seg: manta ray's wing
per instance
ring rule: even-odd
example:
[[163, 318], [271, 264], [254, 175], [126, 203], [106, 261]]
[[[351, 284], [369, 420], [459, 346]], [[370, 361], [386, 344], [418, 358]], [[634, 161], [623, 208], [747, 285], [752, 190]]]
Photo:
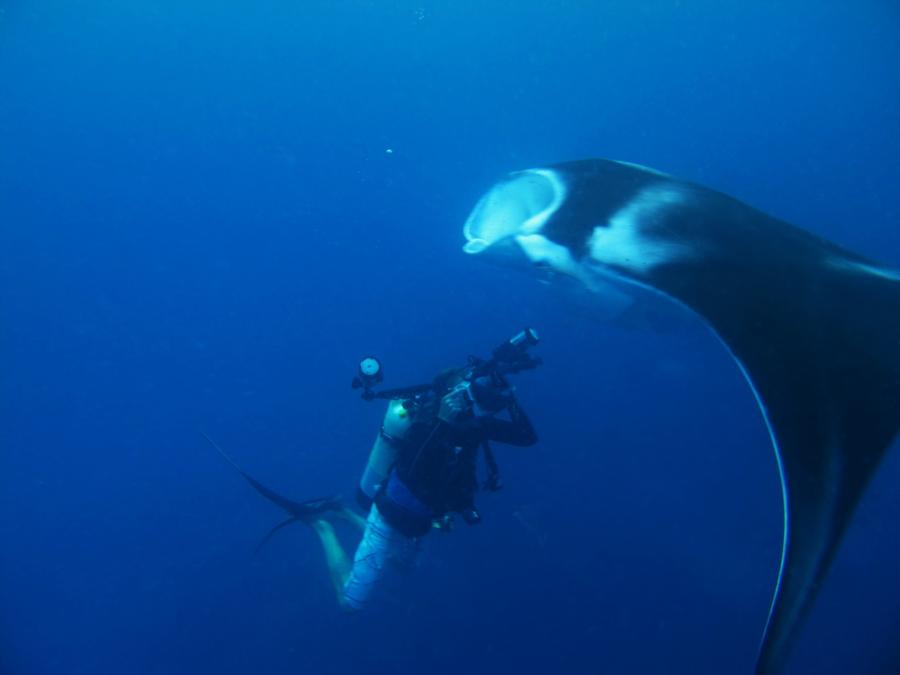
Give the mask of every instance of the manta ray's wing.
[[[753, 386], [768, 421], [780, 463], [785, 504], [785, 538], [779, 578], [759, 657], [757, 673], [777, 672], [796, 629], [821, 584], [862, 493], [897, 432], [900, 413], [900, 284], [871, 276], [833, 272], [810, 283], [811, 299], [800, 308], [800, 317], [769, 316], [783, 328], [774, 345], [745, 338], [731, 343]], [[833, 285], [825, 276], [846, 277]]]
[[510, 174], [479, 201], [463, 228], [467, 254], [507, 258], [516, 250], [534, 267], [548, 267], [593, 289], [596, 274], [660, 293], [693, 310], [712, 327], [737, 360], [754, 391], [769, 428], [782, 479], [785, 519], [783, 557], [757, 667], [758, 675], [776, 674], [786, 659], [790, 643], [814, 597], [866, 485], [900, 427], [900, 276], [815, 236], [765, 214], [723, 194], [636, 165], [605, 160], [584, 160]]
[[732, 211], [728, 244], [705, 242], [711, 255], [680, 260], [653, 270], [654, 285], [694, 309], [713, 327], [737, 360], [754, 391], [769, 428], [779, 464], [784, 498], [784, 540], [781, 566], [757, 666], [758, 675], [780, 672], [793, 638], [821, 584], [864, 489], [900, 427], [900, 278], [848, 252], [730, 199], [717, 213]]

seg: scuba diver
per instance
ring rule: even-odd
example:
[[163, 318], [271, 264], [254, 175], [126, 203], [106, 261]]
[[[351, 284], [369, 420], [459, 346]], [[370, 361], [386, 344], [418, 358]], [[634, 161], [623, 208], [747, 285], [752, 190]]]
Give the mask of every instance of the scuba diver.
[[[404, 569], [414, 565], [423, 537], [434, 528], [449, 530], [455, 513], [471, 526], [482, 520], [473, 500], [479, 487], [476, 461], [481, 450], [488, 470], [484, 489], [495, 491], [502, 486], [490, 442], [529, 447], [538, 441], [533, 426], [516, 399], [506, 375], [535, 367], [542, 362], [527, 352], [538, 340], [535, 330], [527, 328], [494, 350], [488, 361], [471, 356], [465, 366], [444, 370], [429, 384], [377, 392], [372, 388], [382, 381], [381, 364], [371, 356], [363, 360], [352, 386], [363, 389], [364, 400], [388, 399], [388, 408], [357, 491], [357, 502], [369, 515], [364, 519], [335, 496], [298, 503], [277, 494], [242, 471], [210, 440], [213, 444], [261, 494], [287, 511], [290, 517], [271, 530], [260, 547], [279, 529], [299, 520], [311, 527], [319, 537], [339, 604], [347, 610], [363, 609], [390, 563]], [[363, 535], [351, 563], [335, 532], [333, 520], [344, 519], [359, 527]]]

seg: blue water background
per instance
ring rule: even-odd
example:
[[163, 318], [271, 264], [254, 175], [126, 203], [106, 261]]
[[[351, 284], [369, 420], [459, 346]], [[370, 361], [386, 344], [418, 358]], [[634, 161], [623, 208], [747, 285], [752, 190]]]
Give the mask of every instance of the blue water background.
[[[461, 253], [461, 225], [480, 194], [507, 171], [593, 155], [640, 162], [714, 187], [886, 263], [900, 268], [900, 10], [896, 2], [459, 0], [453, 2], [332, 0], [183, 2], [0, 2], [0, 652], [0, 672], [11, 675], [317, 673], [665, 673], [694, 675], [751, 672], [779, 562], [782, 512], [775, 460], [751, 392], [717, 340], [695, 324], [664, 332], [629, 330], [596, 322], [589, 305], [512, 271], [482, 265]], [[353, 490], [383, 410], [360, 401], [347, 385], [360, 355], [378, 354], [393, 385], [417, 382], [494, 344], [527, 323], [542, 331], [544, 368], [518, 377], [519, 394], [542, 436], [536, 449], [497, 449], [508, 487], [481, 499], [484, 525], [430, 538], [421, 568], [370, 615], [347, 618], [336, 611], [319, 549], [308, 529], [289, 529], [253, 558], [255, 542], [280, 516], [203, 442], [205, 429], [257, 477], [295, 498]], [[882, 675], [899, 671], [900, 458], [895, 448], [871, 486], [796, 650], [791, 673]]]

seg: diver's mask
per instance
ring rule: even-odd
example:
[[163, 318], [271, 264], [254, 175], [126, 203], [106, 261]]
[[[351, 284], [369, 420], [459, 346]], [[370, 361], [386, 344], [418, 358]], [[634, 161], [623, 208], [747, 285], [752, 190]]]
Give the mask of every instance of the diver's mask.
[[513, 390], [502, 378], [492, 375], [484, 375], [476, 378], [469, 383], [469, 393], [476, 408], [476, 414], [489, 415], [494, 414], [508, 407], [513, 399]]

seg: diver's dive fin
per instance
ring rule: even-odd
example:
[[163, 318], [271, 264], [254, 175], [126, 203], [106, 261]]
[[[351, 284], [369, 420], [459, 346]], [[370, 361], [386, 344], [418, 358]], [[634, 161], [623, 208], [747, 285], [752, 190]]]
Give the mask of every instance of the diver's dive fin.
[[269, 530], [269, 531], [260, 541], [254, 550], [254, 555], [258, 554], [273, 537], [277, 532], [286, 527], [297, 522], [303, 522], [300, 518], [292, 516], [286, 519]]
[[270, 501], [278, 506], [292, 517], [288, 520], [282, 523], [269, 533], [263, 543], [277, 530], [295, 520], [305, 521], [316, 515], [329, 511], [339, 510], [343, 508], [340, 496], [333, 496], [298, 502], [283, 496], [264, 485], [245, 472], [226, 454], [222, 448], [205, 433], [201, 431], [202, 434], [227, 462], [233, 466], [256, 491]]

